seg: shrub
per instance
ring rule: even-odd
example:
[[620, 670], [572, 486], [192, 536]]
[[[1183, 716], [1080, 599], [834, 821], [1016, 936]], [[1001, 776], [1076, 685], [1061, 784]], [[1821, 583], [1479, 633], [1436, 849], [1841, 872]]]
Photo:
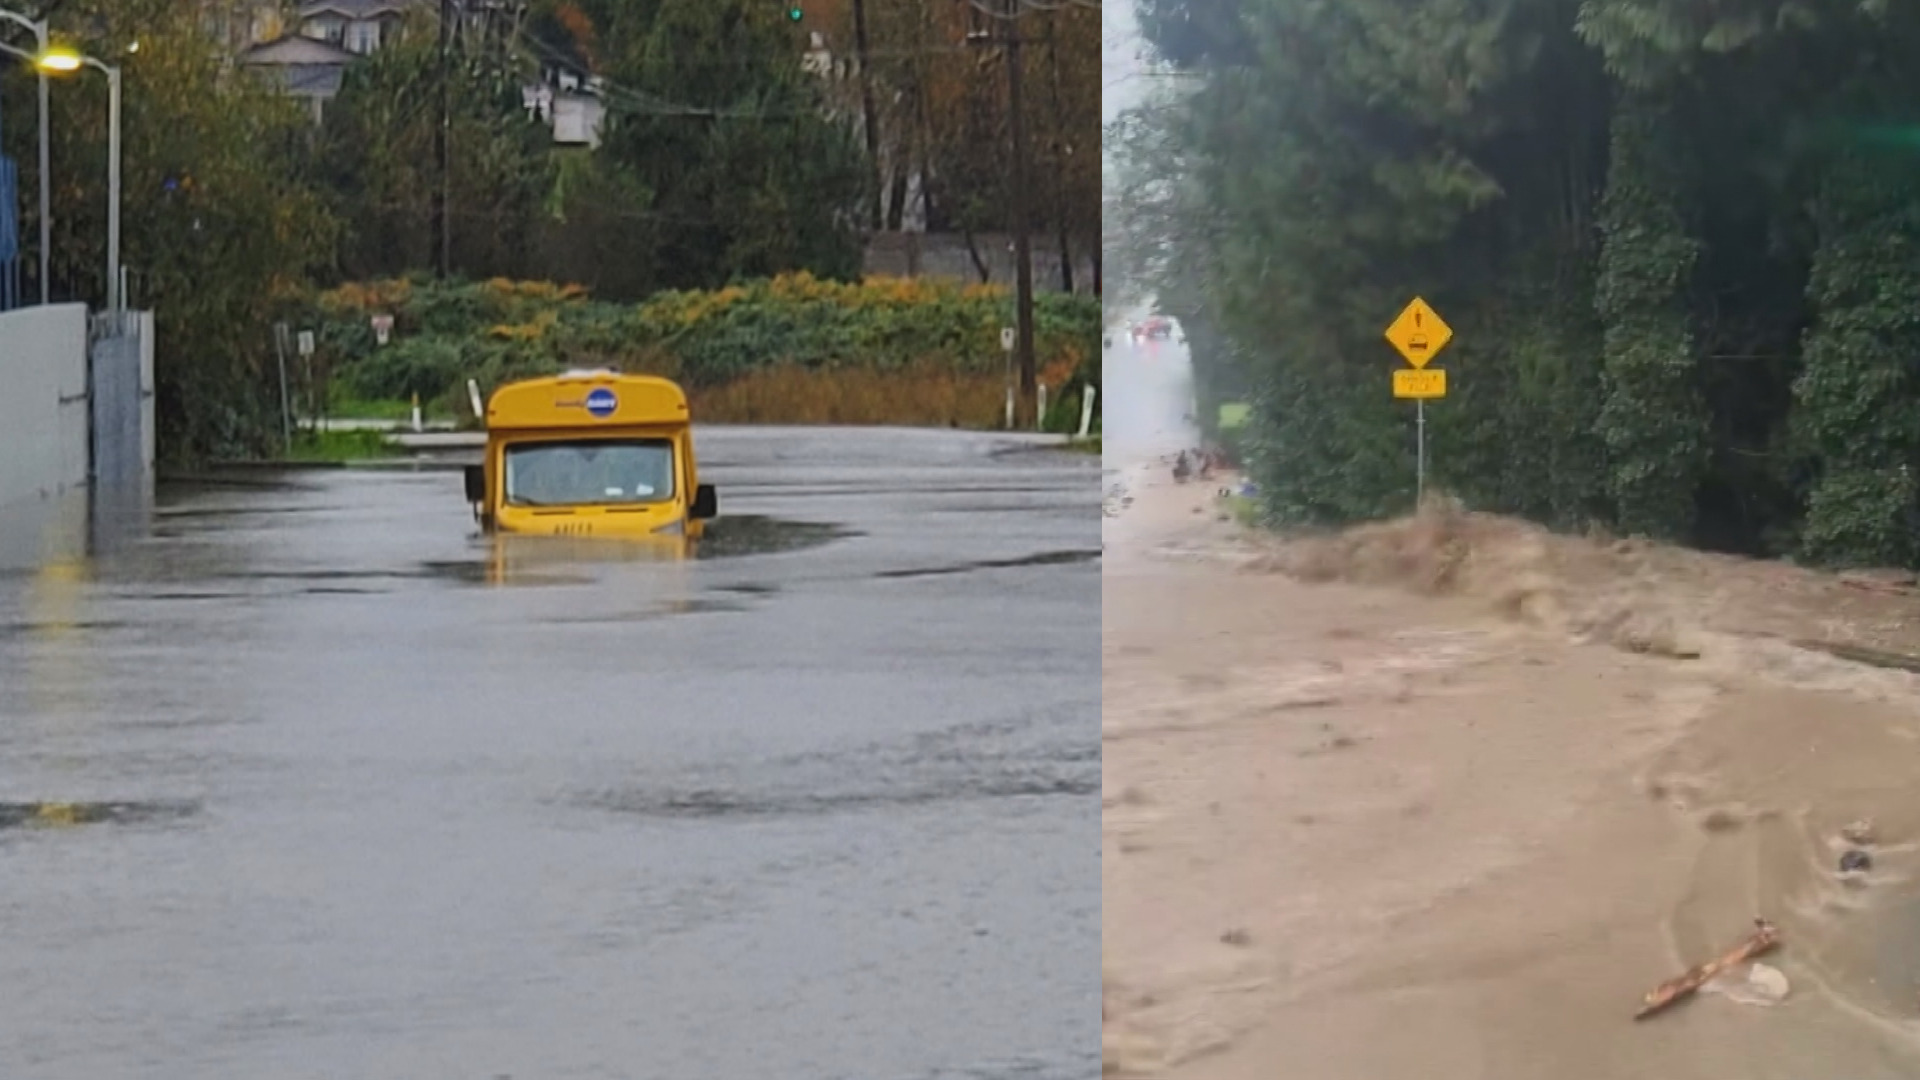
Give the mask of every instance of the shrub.
[[[1002, 287], [922, 279], [873, 278], [857, 283], [827, 281], [802, 273], [729, 285], [719, 290], [662, 292], [633, 307], [592, 301], [580, 286], [498, 279], [475, 283], [413, 279], [346, 284], [312, 298], [303, 325], [315, 324], [335, 376], [354, 398], [369, 400], [420, 395], [464, 410], [465, 382], [473, 378], [486, 390], [510, 380], [577, 367], [607, 367], [674, 378], [695, 391], [717, 391], [753, 376], [753, 389], [741, 389], [739, 407], [769, 420], [820, 420], [814, 413], [870, 417], [863, 421], [992, 423], [993, 410], [957, 405], [959, 390], [934, 394], [938, 407], [900, 390], [902, 379], [939, 376], [966, 383], [969, 402], [979, 386], [997, 386], [1005, 364], [998, 333], [1011, 319], [1011, 298]], [[1076, 431], [1083, 387], [1100, 384], [1098, 301], [1089, 297], [1043, 294], [1035, 298], [1035, 360], [1052, 398], [1048, 428]], [[814, 393], [863, 386], [874, 395], [867, 406], [822, 410], [794, 399], [795, 416], [781, 415], [773, 389], [798, 387], [808, 374], [820, 378]], [[370, 320], [381, 313], [394, 317], [393, 340], [377, 347]], [[882, 415], [887, 401], [899, 403], [903, 416]], [[708, 393], [715, 405], [734, 398]]]

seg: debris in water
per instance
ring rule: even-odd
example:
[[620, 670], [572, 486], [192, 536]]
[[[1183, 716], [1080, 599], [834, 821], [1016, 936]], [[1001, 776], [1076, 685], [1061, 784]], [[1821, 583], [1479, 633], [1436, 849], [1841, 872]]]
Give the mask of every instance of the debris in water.
[[1232, 946], [1243, 947], [1251, 943], [1250, 933], [1244, 929], [1234, 928], [1221, 934], [1220, 941], [1224, 944]]
[[1765, 918], [1755, 917], [1755, 929], [1746, 939], [1717, 958], [1699, 965], [1663, 983], [1645, 995], [1642, 1006], [1635, 1016], [1636, 1020], [1645, 1019], [1665, 1009], [1696, 991], [1720, 973], [1770, 950], [1780, 943], [1779, 930]]
[[1855, 571], [1840, 574], [1839, 582], [1842, 586], [1859, 590], [1897, 595], [1910, 595], [1914, 590], [1916, 579], [1914, 574], [1902, 571]]
[[1839, 868], [1842, 873], [1865, 872], [1872, 868], [1872, 858], [1866, 851], [1855, 848], [1844, 852], [1839, 861]]
[[1791, 642], [1796, 648], [1821, 652], [1843, 660], [1888, 669], [1920, 674], [1920, 657], [1842, 643], [1828, 642], [1811, 639], [1798, 639]]
[[1703, 989], [1718, 993], [1739, 1004], [1762, 1006], [1776, 1005], [1790, 993], [1790, 985], [1784, 973], [1764, 963], [1754, 962], [1743, 972], [1729, 971], [1714, 979]]
[[1866, 846], [1874, 844], [1877, 836], [1873, 820], [1864, 818], [1853, 821], [1840, 830], [1841, 837], [1849, 843], [1858, 846]]

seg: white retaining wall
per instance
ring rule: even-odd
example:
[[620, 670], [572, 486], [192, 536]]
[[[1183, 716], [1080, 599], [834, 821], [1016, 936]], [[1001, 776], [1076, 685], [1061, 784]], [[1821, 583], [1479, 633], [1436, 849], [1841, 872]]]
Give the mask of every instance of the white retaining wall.
[[88, 357], [88, 312], [84, 304], [64, 304], [0, 313], [0, 516], [20, 501], [53, 498], [87, 483], [89, 446], [87, 387]]

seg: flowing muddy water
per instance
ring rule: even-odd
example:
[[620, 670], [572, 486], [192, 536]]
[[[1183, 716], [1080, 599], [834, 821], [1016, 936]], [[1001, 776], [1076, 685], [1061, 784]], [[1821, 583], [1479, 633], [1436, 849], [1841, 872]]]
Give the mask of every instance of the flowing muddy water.
[[[1314, 1076], [1890, 1077], [1920, 1075], [1920, 686], [1912, 674], [1838, 659], [1808, 645], [1839, 640], [1919, 651], [1920, 600], [1785, 568], [1634, 545], [1551, 537], [1512, 522], [1446, 514], [1287, 545], [1237, 539], [1198, 492], [1144, 475], [1131, 508], [1109, 522], [1106, 591], [1106, 936], [1108, 1065], [1125, 1073], [1190, 1077]], [[1777, 923], [1786, 943], [1770, 958], [1792, 988], [1780, 1007], [1760, 1008], [1709, 994], [1638, 1026], [1630, 1018], [1646, 990], [1739, 941], [1756, 915]]]
[[[1893, 586], [1635, 543], [1551, 536], [1514, 522], [1449, 513], [1287, 543], [1238, 534], [1199, 485], [1175, 486], [1152, 458], [1178, 379], [1151, 366], [1164, 404], [1135, 411], [1143, 422], [1132, 458], [1113, 460], [1105, 535], [1103, 923], [1106, 1063], [1110, 1074], [1225, 1080], [1527, 1077], [1877, 1080], [1920, 1075], [1920, 678], [1886, 664], [1920, 653], [1920, 596]], [[1639, 1024], [1632, 1018], [1647, 990], [1743, 939], [1758, 915], [1779, 925], [1784, 945], [1763, 961], [1785, 975], [1788, 995], [1770, 1008], [1711, 991]]]

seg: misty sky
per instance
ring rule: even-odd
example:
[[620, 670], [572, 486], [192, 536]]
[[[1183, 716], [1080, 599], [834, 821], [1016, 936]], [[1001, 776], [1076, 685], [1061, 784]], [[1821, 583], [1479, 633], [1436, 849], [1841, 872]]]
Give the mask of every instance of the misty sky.
[[1137, 77], [1145, 69], [1138, 56], [1143, 46], [1139, 38], [1134, 8], [1135, 0], [1105, 0], [1101, 7], [1103, 22], [1103, 91], [1102, 96], [1103, 124], [1112, 122], [1123, 111], [1138, 103], [1148, 82]]

